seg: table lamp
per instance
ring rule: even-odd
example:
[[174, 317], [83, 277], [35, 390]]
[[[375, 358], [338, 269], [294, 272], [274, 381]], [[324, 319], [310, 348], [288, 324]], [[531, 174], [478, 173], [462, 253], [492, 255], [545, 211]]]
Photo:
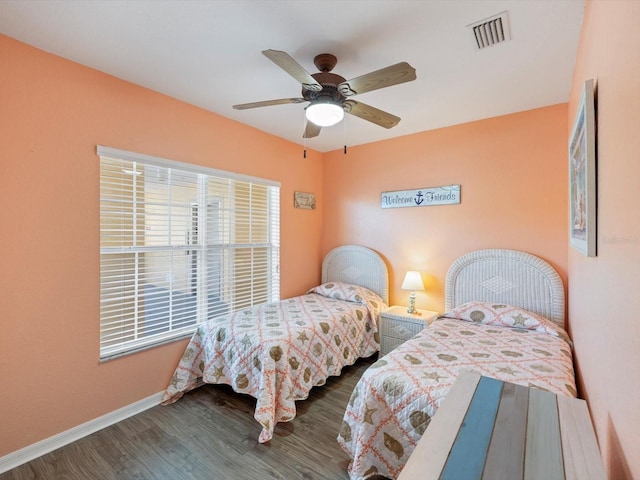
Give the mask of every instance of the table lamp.
[[420, 272], [416, 271], [408, 271], [405, 276], [404, 280], [402, 284], [401, 289], [411, 291], [409, 298], [409, 304], [407, 312], [411, 314], [420, 314], [415, 308], [415, 291], [418, 290], [423, 291], [425, 289]]

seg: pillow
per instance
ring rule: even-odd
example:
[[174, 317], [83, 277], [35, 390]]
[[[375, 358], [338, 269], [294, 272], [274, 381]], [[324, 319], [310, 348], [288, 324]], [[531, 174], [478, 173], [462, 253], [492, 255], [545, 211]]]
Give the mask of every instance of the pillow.
[[531, 330], [559, 337], [565, 338], [566, 334], [563, 330], [544, 317], [519, 307], [503, 304], [488, 302], [472, 301], [463, 304], [443, 314], [442, 317], [464, 320], [482, 324]]
[[377, 310], [385, 305], [383, 299], [378, 295], [365, 287], [339, 282], [329, 282], [313, 288], [306, 292], [307, 294], [314, 293], [321, 295], [325, 297], [357, 303], [365, 305], [369, 303]]

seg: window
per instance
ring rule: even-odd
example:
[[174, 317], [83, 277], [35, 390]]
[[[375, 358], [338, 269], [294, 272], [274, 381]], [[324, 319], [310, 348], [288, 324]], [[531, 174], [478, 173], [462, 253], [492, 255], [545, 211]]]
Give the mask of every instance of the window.
[[100, 160], [100, 350], [102, 360], [191, 334], [196, 324], [226, 313], [279, 299], [279, 183], [229, 173], [99, 146], [97, 150]]

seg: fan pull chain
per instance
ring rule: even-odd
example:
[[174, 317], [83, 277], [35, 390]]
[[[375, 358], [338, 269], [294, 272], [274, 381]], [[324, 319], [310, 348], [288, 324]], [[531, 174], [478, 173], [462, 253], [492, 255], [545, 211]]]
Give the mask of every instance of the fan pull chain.
[[303, 158], [306, 159], [307, 157], [307, 153], [306, 146], [307, 148], [306, 128], [306, 115], [303, 109]]
[[346, 143], [347, 143], [346, 139], [347, 133], [347, 116], [345, 116], [343, 120], [343, 137], [344, 147], [343, 154], [346, 155], [347, 153], [347, 147]]

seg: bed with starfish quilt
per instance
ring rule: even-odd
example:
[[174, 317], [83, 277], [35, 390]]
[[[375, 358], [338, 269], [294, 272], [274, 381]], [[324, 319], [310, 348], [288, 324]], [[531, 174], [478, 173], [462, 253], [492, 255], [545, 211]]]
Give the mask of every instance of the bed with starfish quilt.
[[[348, 469], [351, 480], [361, 480], [380, 476], [396, 479], [460, 371], [466, 370], [513, 383], [540, 388], [565, 396], [576, 396], [571, 343], [562, 326], [564, 311], [562, 284], [554, 271], [545, 269], [538, 285], [530, 286], [532, 271], [538, 276], [541, 270], [539, 260], [518, 251], [482, 251], [480, 257], [491, 261], [474, 272], [465, 272], [453, 282], [447, 276], [447, 288], [456, 292], [447, 294], [447, 305], [452, 307], [430, 326], [374, 363], [363, 375], [354, 389], [344, 415], [338, 442], [352, 459]], [[535, 268], [522, 275], [513, 275], [505, 265], [516, 262], [516, 269], [524, 268], [519, 263], [524, 259], [528, 262], [535, 261]], [[473, 282], [473, 288], [461, 287], [457, 282]], [[522, 292], [523, 287], [533, 288], [534, 295]], [[547, 278], [552, 278], [553, 285], [548, 284]], [[502, 266], [505, 254], [508, 261]], [[524, 278], [524, 286], [517, 278]], [[474, 297], [482, 300], [469, 300]]]
[[[296, 416], [296, 401], [306, 399], [312, 387], [324, 384], [328, 377], [340, 375], [342, 367], [353, 364], [359, 357], [367, 357], [379, 351], [377, 323], [380, 310], [386, 307], [387, 278], [384, 263], [380, 260], [383, 297], [361, 285], [335, 281], [328, 281], [300, 296], [261, 305], [229, 314], [199, 325], [191, 338], [164, 394], [162, 404], [166, 405], [174, 402], [199, 384], [199, 380], [205, 383], [230, 385], [236, 392], [250, 395], [256, 399], [254, 418], [263, 426], [258, 440], [262, 443], [271, 440], [276, 423], [290, 421]], [[354, 267], [349, 269], [349, 277], [358, 280]], [[323, 271], [323, 279], [336, 278], [333, 274]], [[356, 257], [370, 254], [357, 249]], [[366, 278], [360, 278], [361, 282], [371, 286]]]

